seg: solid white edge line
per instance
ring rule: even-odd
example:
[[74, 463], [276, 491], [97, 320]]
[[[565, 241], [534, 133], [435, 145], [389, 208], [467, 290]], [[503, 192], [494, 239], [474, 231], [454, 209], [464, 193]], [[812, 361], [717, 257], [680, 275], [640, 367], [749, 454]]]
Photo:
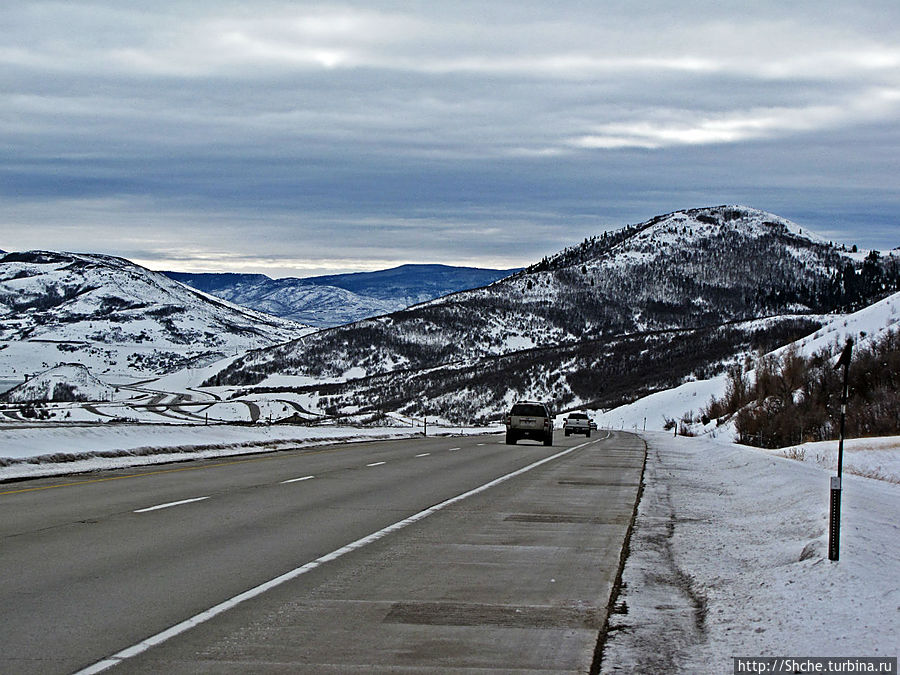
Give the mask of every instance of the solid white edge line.
[[387, 463], [384, 461], [378, 461], [380, 462], [376, 462], [365, 465], [368, 467], [373, 467], [383, 465]]
[[446, 500], [344, 546], [262, 584], [248, 590], [117, 653], [81, 670], [77, 671], [72, 675], [91, 675], [102, 672], [163, 642], [207, 621], [247, 600], [251, 599], [267, 591], [355, 550], [359, 549], [409, 525], [419, 521], [451, 505], [466, 499], [544, 464], [571, 453], [593, 442], [588, 441], [533, 463], [466, 492]]
[[300, 481], [304, 481], [309, 480], [314, 478], [314, 476], [313, 475], [309, 475], [307, 476], [281, 481], [281, 484], [286, 484]]
[[177, 501], [136, 510], [132, 511], [135, 513], [143, 513], [161, 509], [167, 508], [184, 504], [202, 501], [208, 499], [208, 495], [203, 497], [195, 498]]

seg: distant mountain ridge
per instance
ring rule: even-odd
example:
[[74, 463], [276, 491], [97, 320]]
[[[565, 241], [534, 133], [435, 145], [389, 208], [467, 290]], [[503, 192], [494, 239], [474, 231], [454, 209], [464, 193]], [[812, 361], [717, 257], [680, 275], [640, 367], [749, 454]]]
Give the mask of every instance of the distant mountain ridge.
[[825, 241], [772, 214], [738, 205], [673, 212], [586, 240], [490, 286], [454, 294], [385, 316], [309, 335], [287, 344], [250, 353], [209, 380], [208, 384], [263, 385], [271, 374], [329, 379], [330, 384], [303, 389], [326, 397], [332, 410], [398, 410], [465, 421], [483, 420], [499, 413], [516, 397], [541, 398], [561, 407], [587, 404], [609, 408], [637, 395], [676, 384], [684, 377], [707, 373], [751, 350], [774, 347], [814, 330], [824, 313], [852, 310], [900, 288], [900, 256], [851, 251]]
[[362, 295], [388, 300], [402, 300], [407, 306], [462, 291], [482, 287], [520, 271], [520, 268], [502, 270], [496, 269], [453, 266], [437, 264], [408, 264], [379, 271], [309, 277], [305, 280], [317, 285], [334, 286]]
[[319, 276], [304, 278], [287, 278], [273, 279], [263, 274], [163, 272], [166, 276], [197, 289], [249, 308], [315, 326], [332, 327], [395, 311], [449, 294], [490, 284], [520, 270], [500, 270], [430, 264], [401, 266], [379, 271]]

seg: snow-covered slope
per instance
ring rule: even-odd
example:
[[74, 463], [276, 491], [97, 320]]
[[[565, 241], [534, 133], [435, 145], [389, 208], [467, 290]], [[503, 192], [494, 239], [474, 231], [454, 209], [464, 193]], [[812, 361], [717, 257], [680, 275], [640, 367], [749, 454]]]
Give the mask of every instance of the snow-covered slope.
[[197, 291], [123, 259], [100, 255], [32, 251], [6, 254], [0, 261], [0, 379], [14, 379], [67, 362], [79, 362], [93, 372], [124, 379], [169, 372], [189, 364], [211, 362], [224, 356], [289, 340], [310, 331], [307, 326], [249, 310]]
[[559, 408], [587, 402], [605, 406], [622, 398], [671, 386], [692, 372], [702, 374], [738, 353], [775, 347], [814, 329], [822, 314], [871, 302], [891, 288], [900, 288], [900, 257], [869, 255], [831, 244], [777, 216], [745, 207], [724, 206], [677, 212], [595, 237], [489, 286], [448, 296], [389, 315], [318, 333], [276, 348], [250, 353], [209, 381], [218, 384], [266, 384], [266, 377], [291, 375], [325, 380], [360, 379], [350, 405], [379, 407], [416, 406], [419, 412], [438, 413], [446, 409], [471, 420], [498, 413], [515, 396], [551, 399]]
[[[710, 379], [692, 380], [670, 389], [654, 393], [628, 404], [599, 413], [594, 417], [599, 425], [615, 429], [662, 430], [668, 421], [694, 420], [698, 417], [702, 408], [708, 404], [711, 398], [720, 398], [725, 394], [728, 378], [723, 374]], [[900, 329], [900, 291], [856, 312], [835, 316], [814, 332], [764, 355], [779, 355], [790, 349], [808, 357], [824, 349], [837, 357], [849, 337], [855, 340], [858, 348], [883, 336], [887, 331]], [[714, 422], [701, 431], [710, 435], [732, 440], [735, 428], [730, 424], [717, 428]]]
[[[852, 338], [858, 348], [882, 337], [887, 331], [900, 329], [900, 291], [860, 310], [844, 316], [835, 318], [824, 325], [821, 329], [791, 344], [804, 356], [810, 356], [824, 349], [829, 349], [834, 356], [838, 354], [848, 338]], [[777, 355], [784, 352], [790, 345], [773, 352]]]
[[93, 376], [85, 366], [72, 363], [65, 363], [38, 374], [22, 384], [5, 393], [2, 398], [10, 402], [47, 401], [110, 401], [116, 392], [114, 387]]

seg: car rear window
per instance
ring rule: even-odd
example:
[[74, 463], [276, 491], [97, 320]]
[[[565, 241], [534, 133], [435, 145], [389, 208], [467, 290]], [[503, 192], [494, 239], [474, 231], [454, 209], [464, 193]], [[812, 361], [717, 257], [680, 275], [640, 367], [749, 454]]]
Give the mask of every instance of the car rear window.
[[537, 404], [515, 404], [512, 409], [511, 415], [516, 416], [524, 416], [543, 417], [547, 415], [544, 406]]
[[571, 419], [588, 419], [588, 416], [584, 413], [573, 413], [569, 415], [570, 420]]

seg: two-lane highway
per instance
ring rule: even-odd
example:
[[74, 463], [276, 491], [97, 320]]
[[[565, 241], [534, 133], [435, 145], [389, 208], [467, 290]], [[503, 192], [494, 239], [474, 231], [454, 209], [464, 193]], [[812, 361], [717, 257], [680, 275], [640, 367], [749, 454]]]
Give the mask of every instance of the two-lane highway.
[[[577, 445], [575, 456], [594, 446], [558, 438], [556, 448], [524, 443], [507, 447], [498, 437], [416, 439], [280, 452], [271, 455], [153, 467], [0, 485], [0, 672], [70, 673], [99, 662], [121, 670], [137, 667], [138, 660], [121, 659], [120, 652], [260, 587], [258, 603], [267, 600], [264, 584], [316, 561], [316, 574], [306, 584], [320, 584], [330, 578], [329, 563], [336, 553], [354, 551], [351, 562], [331, 563], [334, 574], [365, 557], [355, 549], [368, 542], [373, 533], [384, 533], [371, 541], [401, 540], [397, 524], [429, 514], [426, 510]], [[506, 482], [512, 484], [524, 479], [515, 475]], [[563, 456], [546, 464], [563, 463]]]

